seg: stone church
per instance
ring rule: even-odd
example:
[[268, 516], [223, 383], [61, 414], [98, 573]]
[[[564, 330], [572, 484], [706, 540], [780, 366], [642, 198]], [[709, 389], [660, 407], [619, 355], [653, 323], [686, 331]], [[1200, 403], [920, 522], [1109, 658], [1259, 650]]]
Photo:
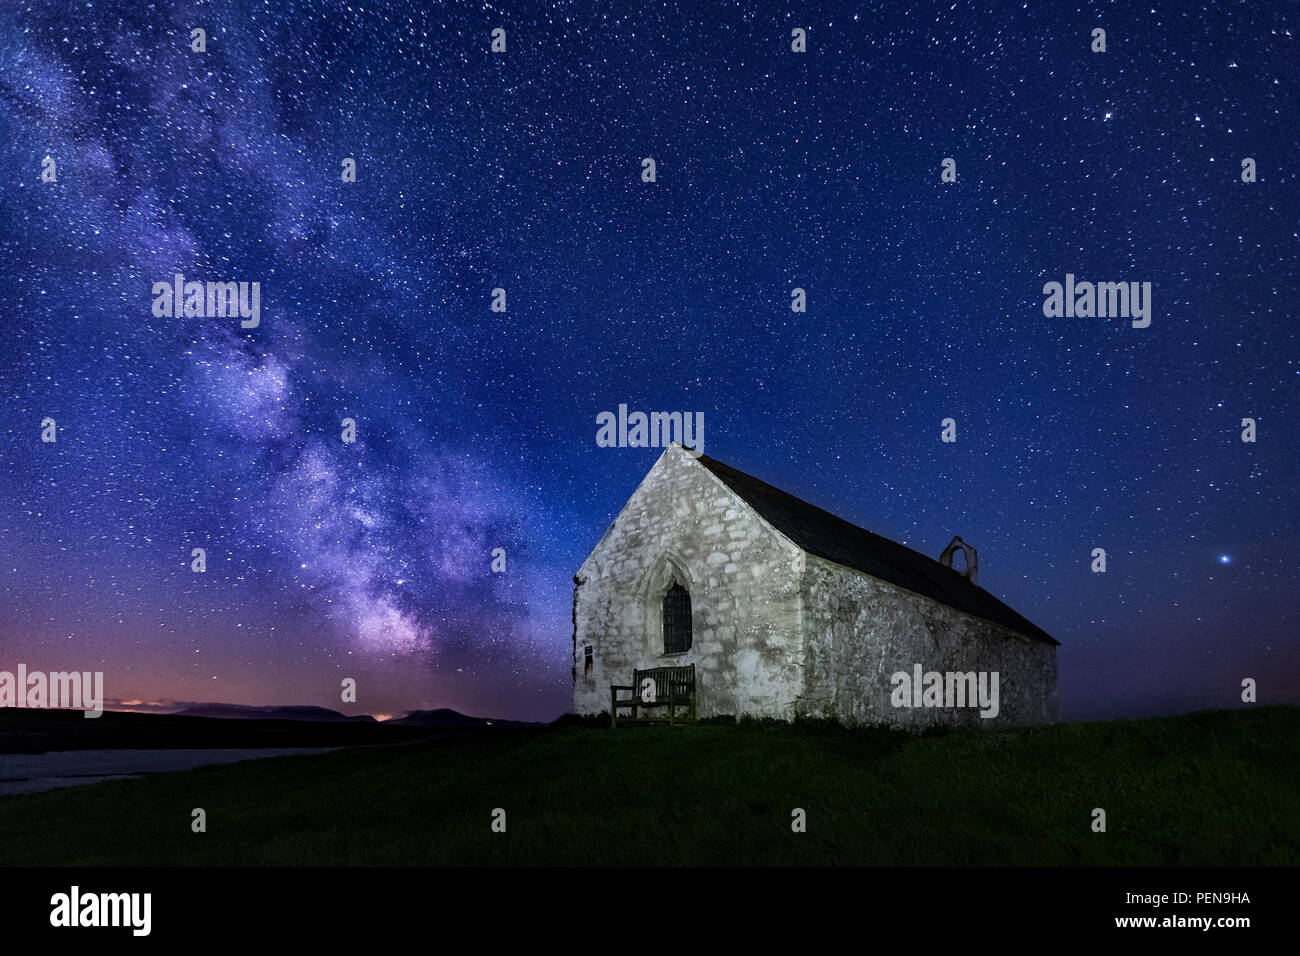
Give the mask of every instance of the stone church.
[[[977, 585], [976, 551], [955, 537], [938, 561], [874, 534], [727, 465], [674, 443], [661, 455], [576, 574], [573, 604], [574, 711], [595, 715], [610, 709], [610, 685], [628, 685], [634, 669], [694, 664], [697, 716], [731, 715], [835, 717], [848, 726], [1006, 725], [1056, 722], [1058, 718], [1056, 640]], [[995, 707], [975, 707], [976, 685], [998, 697]], [[964, 570], [951, 566], [958, 549], [966, 560]]]

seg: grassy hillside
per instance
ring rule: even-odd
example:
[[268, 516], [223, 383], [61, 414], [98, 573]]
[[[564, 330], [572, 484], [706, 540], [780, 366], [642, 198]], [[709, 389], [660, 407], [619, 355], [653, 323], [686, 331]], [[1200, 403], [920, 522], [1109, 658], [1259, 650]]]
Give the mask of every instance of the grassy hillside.
[[[481, 733], [437, 741], [355, 748], [324, 755], [280, 758], [0, 799], [0, 864], [376, 865], [503, 864], [1236, 865], [1300, 865], [1300, 707], [1263, 707], [1155, 719], [917, 737], [884, 732], [854, 732], [824, 725], [712, 724], [604, 729], [586, 725]], [[190, 833], [190, 810], [207, 810], [208, 833]], [[490, 832], [491, 812], [499, 806], [507, 812], [507, 833]], [[791, 832], [791, 809], [807, 810], [807, 833]], [[1091, 832], [1094, 807], [1107, 811], [1107, 833]]]

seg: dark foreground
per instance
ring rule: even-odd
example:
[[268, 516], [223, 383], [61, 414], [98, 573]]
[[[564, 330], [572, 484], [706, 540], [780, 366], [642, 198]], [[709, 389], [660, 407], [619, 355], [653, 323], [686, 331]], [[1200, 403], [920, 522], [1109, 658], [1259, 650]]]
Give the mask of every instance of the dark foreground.
[[[1263, 707], [1155, 719], [917, 737], [885, 732], [854, 732], [824, 725], [721, 724], [605, 730], [592, 726], [472, 732], [430, 740], [352, 748], [314, 756], [276, 758], [0, 799], [0, 865], [661, 865], [665, 864], [1070, 865], [1300, 865], [1300, 707]], [[207, 833], [190, 832], [193, 808], [206, 810]], [[794, 810], [806, 811], [806, 832], [791, 831]], [[1093, 832], [1094, 808], [1106, 813], [1106, 832]], [[504, 810], [506, 833], [492, 832], [496, 809]]]

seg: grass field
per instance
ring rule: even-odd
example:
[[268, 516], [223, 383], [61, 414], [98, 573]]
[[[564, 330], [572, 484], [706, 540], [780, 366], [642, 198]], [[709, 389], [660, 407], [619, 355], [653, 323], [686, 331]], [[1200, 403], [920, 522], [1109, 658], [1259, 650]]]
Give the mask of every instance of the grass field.
[[[0, 863], [12, 865], [662, 865], [666, 864], [1067, 865], [1300, 865], [1300, 707], [1264, 707], [1164, 718], [919, 737], [814, 724], [722, 723], [603, 730], [594, 725], [479, 732], [434, 741], [357, 747], [322, 755], [270, 759], [0, 799]], [[206, 809], [208, 832], [191, 833], [191, 809]], [[807, 833], [791, 832], [792, 809], [807, 811]], [[490, 831], [493, 808], [505, 809], [507, 833]], [[1092, 832], [1092, 810], [1106, 810], [1107, 832]]]

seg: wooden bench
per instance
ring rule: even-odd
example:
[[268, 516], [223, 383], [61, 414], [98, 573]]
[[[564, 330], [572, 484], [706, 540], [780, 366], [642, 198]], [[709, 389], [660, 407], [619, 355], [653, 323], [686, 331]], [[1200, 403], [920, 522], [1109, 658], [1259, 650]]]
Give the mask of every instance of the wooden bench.
[[[685, 720], [692, 721], [696, 718], [695, 664], [685, 666], [665, 667], [633, 670], [633, 685], [611, 685], [610, 719], [612, 728], [619, 725], [618, 713], [620, 709], [631, 709], [631, 722], [643, 723], [666, 722], [670, 724], [677, 723], [677, 708], [686, 708]], [[638, 710], [649, 710], [654, 708], [667, 708], [667, 717], [638, 717]], [[642, 697], [646, 680], [653, 681], [653, 691], [648, 700]], [[619, 691], [631, 691], [631, 698], [619, 698]]]

